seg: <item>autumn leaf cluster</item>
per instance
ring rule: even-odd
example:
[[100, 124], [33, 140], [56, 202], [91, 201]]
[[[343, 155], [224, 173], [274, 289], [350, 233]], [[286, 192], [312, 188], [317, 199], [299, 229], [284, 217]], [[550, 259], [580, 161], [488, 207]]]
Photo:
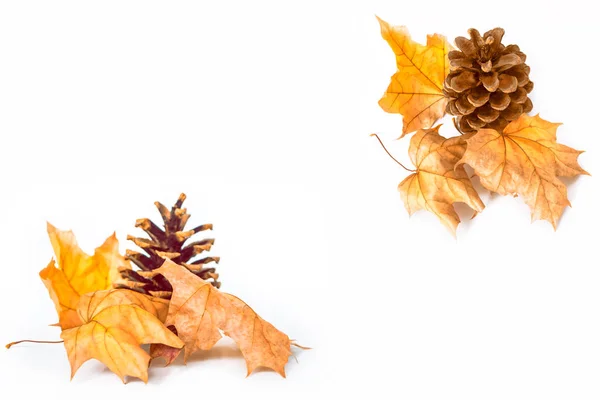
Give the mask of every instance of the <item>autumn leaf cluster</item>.
[[[114, 287], [120, 278], [119, 270], [132, 267], [119, 252], [116, 236], [112, 235], [90, 256], [80, 249], [72, 232], [59, 230], [48, 223], [48, 233], [56, 257], [39, 274], [56, 308], [61, 335], [71, 368], [71, 379], [86, 360], [95, 359], [104, 364], [124, 381], [126, 376], [136, 377], [147, 383], [149, 364], [153, 358], [163, 357], [169, 366], [183, 350], [185, 362], [193, 352], [209, 350], [226, 334], [237, 343], [246, 362], [248, 375], [259, 367], [270, 368], [285, 377], [285, 366], [291, 353], [291, 346], [296, 345], [288, 337], [258, 315], [245, 303], [235, 296], [224, 293], [178, 264], [166, 259], [161, 267], [153, 271], [167, 279], [174, 289], [170, 300], [150, 296], [128, 289]], [[150, 345], [148, 353], [142, 347], [145, 344]]]
[[[422, 209], [433, 213], [454, 235], [460, 220], [452, 204], [459, 202], [466, 203], [477, 215], [485, 207], [464, 166], [469, 166], [483, 187], [491, 192], [503, 195], [520, 196], [530, 209], [532, 220], [548, 220], [555, 229], [566, 206], [570, 206], [565, 185], [559, 178], [588, 174], [578, 163], [577, 158], [582, 152], [558, 143], [556, 133], [560, 124], [546, 121], [538, 115], [530, 116], [525, 112], [510, 120], [503, 129], [475, 128], [486, 125], [489, 116], [482, 112], [473, 115], [466, 128], [475, 131], [448, 138], [441, 136], [436, 122], [446, 114], [450, 105], [458, 113], [469, 114], [490, 98], [489, 91], [498, 90], [498, 97], [509, 102], [485, 110], [494, 117], [498, 117], [498, 110], [514, 100], [515, 106], [505, 110], [513, 112], [524, 108], [516, 103], [527, 99], [526, 92], [519, 84], [531, 91], [532, 84], [508, 75], [477, 75], [477, 70], [440, 34], [428, 35], [426, 46], [412, 40], [406, 27], [392, 26], [379, 19], [382, 35], [395, 54], [397, 69], [379, 104], [385, 112], [402, 114], [403, 128], [400, 137], [414, 133], [410, 141], [409, 155], [415, 169], [397, 186], [409, 215]], [[480, 96], [469, 96], [465, 105], [450, 99], [444, 85], [460, 90], [468, 85], [476, 85], [479, 78], [483, 82], [477, 89]], [[493, 61], [500, 70], [524, 61], [519, 59], [518, 52], [491, 61], [483, 69], [490, 70]], [[475, 52], [466, 38], [457, 38], [457, 42], [469, 51]], [[478, 40], [493, 43], [494, 38], [477, 36]], [[453, 65], [461, 69], [449, 76]], [[491, 36], [504, 31], [497, 29], [489, 32]], [[513, 53], [518, 47], [511, 45]], [[496, 83], [489, 83], [489, 79], [495, 79]]]

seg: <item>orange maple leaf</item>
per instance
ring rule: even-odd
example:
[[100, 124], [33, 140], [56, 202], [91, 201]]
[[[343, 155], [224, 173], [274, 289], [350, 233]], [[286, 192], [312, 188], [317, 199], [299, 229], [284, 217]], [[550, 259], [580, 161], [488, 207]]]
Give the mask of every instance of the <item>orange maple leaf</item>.
[[466, 149], [466, 143], [463, 137], [455, 137], [447, 139], [438, 134], [440, 125], [432, 129], [420, 130], [411, 138], [409, 152], [412, 163], [416, 166], [417, 170], [406, 178], [399, 184], [398, 189], [409, 215], [421, 209], [429, 211], [436, 215], [442, 223], [455, 235], [460, 219], [452, 204], [456, 202], [463, 202], [477, 212], [481, 212], [484, 206], [472, 184], [463, 166], [456, 166]]
[[112, 283], [118, 275], [117, 268], [128, 265], [127, 261], [118, 253], [118, 241], [113, 233], [101, 246], [96, 249], [94, 255], [90, 256], [81, 250], [72, 231], [61, 231], [48, 223], [47, 228], [59, 268], [57, 268], [53, 259], [39, 274], [55, 305], [59, 318], [58, 324], [63, 330], [81, 324], [76, 309], [81, 295], [95, 291], [108, 289], [112, 287]]
[[259, 366], [270, 368], [285, 377], [285, 366], [291, 353], [289, 337], [261, 318], [246, 304], [235, 296], [223, 293], [185, 268], [167, 259], [162, 266], [155, 270], [166, 278], [173, 287], [173, 294], [170, 302], [166, 325], [173, 325], [185, 345], [185, 358], [197, 350], [207, 350], [213, 347], [221, 337], [220, 330], [237, 343], [246, 361], [248, 376]]
[[91, 359], [96, 359], [103, 363], [125, 383], [125, 376], [137, 377], [147, 383], [150, 357], [139, 345], [158, 343], [174, 348], [183, 348], [183, 342], [174, 334], [164, 326], [159, 317], [166, 314], [167, 306], [165, 301], [150, 298], [142, 294], [124, 289], [112, 289], [114, 290], [99, 291], [81, 296], [77, 309], [82, 324], [78, 326], [63, 330], [61, 334], [71, 367], [71, 379], [82, 364]]
[[582, 174], [590, 175], [578, 165], [577, 158], [582, 152], [556, 142], [556, 132], [559, 124], [546, 121], [537, 115], [532, 117], [523, 113], [518, 119], [508, 124], [502, 133], [492, 129], [482, 129], [467, 140], [467, 149], [458, 165], [468, 163], [479, 177], [482, 185], [489, 190], [504, 195], [521, 195], [531, 210], [532, 221], [542, 219], [549, 221], [555, 229], [565, 207], [570, 206], [565, 185], [558, 178], [559, 176], [572, 177]]
[[450, 64], [448, 58], [448, 53], [453, 49], [444, 36], [438, 34], [428, 35], [426, 47], [411, 40], [407, 27], [401, 26], [391, 26], [386, 22], [378, 18], [381, 28], [382, 37], [386, 40], [396, 55], [397, 72], [391, 77], [391, 82], [382, 98], [378, 103], [385, 112], [403, 114], [403, 132], [400, 137], [417, 130], [432, 127], [437, 120], [444, 116], [447, 102], [443, 90], [444, 80], [449, 71]]

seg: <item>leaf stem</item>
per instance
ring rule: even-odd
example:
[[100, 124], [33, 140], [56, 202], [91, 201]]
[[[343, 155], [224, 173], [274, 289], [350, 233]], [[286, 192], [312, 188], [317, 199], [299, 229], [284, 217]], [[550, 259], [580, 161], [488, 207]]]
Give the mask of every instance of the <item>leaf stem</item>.
[[63, 343], [63, 341], [45, 341], [27, 340], [22, 340], [18, 341], [12, 342], [6, 345], [6, 348], [9, 349], [14, 345], [26, 342], [31, 343], [43, 343], [52, 344]]
[[312, 350], [312, 348], [303, 346], [296, 343], [292, 341], [291, 343], [290, 341], [290, 345], [297, 347], [304, 350]]
[[410, 169], [406, 167], [395, 158], [392, 156], [383, 143], [379, 137], [376, 133], [374, 133], [370, 135], [373, 136], [375, 136], [383, 148], [390, 158], [391, 158], [404, 169], [410, 172], [417, 172], [414, 170]]

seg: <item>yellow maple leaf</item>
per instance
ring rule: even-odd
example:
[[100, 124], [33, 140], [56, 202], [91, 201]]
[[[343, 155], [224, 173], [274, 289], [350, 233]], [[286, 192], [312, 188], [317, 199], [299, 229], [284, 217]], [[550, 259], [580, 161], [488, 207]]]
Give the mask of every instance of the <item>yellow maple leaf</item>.
[[448, 53], [453, 49], [444, 36], [438, 34], [428, 35], [426, 46], [413, 42], [405, 26], [391, 26], [386, 22], [378, 18], [381, 28], [382, 37], [386, 40], [396, 55], [397, 72], [391, 77], [391, 82], [382, 98], [378, 103], [385, 112], [403, 114], [403, 132], [400, 137], [419, 129], [431, 128], [438, 119], [444, 116], [447, 102], [446, 98], [442, 91], [445, 78], [449, 71]]
[[166, 325], [173, 325], [185, 345], [185, 358], [197, 350], [209, 350], [221, 337], [220, 330], [236, 342], [246, 360], [248, 375], [259, 366], [270, 368], [285, 377], [285, 366], [291, 353], [289, 337], [261, 318], [245, 303], [236, 297], [223, 293], [185, 268], [167, 259], [156, 272], [164, 276], [173, 287], [173, 294], [170, 302]]
[[559, 123], [552, 123], [544, 120], [537, 115], [532, 117], [523, 113], [518, 119], [512, 122], [501, 133], [491, 129], [482, 129], [467, 140], [467, 148], [459, 164], [469, 164], [479, 177], [482, 185], [489, 190], [504, 195], [520, 195], [531, 210], [532, 221], [542, 219], [549, 221], [555, 229], [565, 207], [570, 206], [565, 185], [557, 177], [562, 176], [571, 177], [588, 173], [579, 166], [577, 159], [582, 152], [556, 142], [556, 133]]
[[412, 162], [417, 168], [415, 172], [407, 177], [399, 184], [398, 189], [409, 215], [421, 209], [429, 211], [436, 215], [442, 223], [455, 235], [460, 219], [452, 204], [456, 202], [463, 202], [477, 212], [481, 212], [484, 206], [463, 167], [456, 165], [465, 152], [466, 144], [462, 136], [446, 139], [438, 134], [440, 125], [432, 129], [420, 130], [411, 138], [409, 153]]
[[91, 359], [95, 359], [103, 363], [125, 383], [125, 376], [137, 377], [147, 383], [150, 357], [139, 345], [159, 343], [174, 348], [183, 348], [183, 342], [174, 334], [165, 327], [159, 318], [167, 309], [166, 302], [148, 297], [142, 294], [124, 289], [114, 289], [86, 294], [81, 297], [77, 309], [82, 323], [78, 326], [63, 330], [61, 334], [71, 367], [71, 379], [83, 363]]
[[94, 255], [90, 256], [81, 250], [72, 231], [61, 231], [48, 223], [47, 227], [49, 236], [54, 250], [58, 268], [53, 259], [39, 274], [55, 305], [59, 318], [58, 325], [63, 329], [79, 325], [80, 321], [76, 310], [80, 295], [95, 291], [108, 289], [112, 287], [112, 283], [118, 275], [118, 267], [127, 266], [128, 262], [119, 254], [118, 241], [113, 233], [101, 246], [96, 249]]

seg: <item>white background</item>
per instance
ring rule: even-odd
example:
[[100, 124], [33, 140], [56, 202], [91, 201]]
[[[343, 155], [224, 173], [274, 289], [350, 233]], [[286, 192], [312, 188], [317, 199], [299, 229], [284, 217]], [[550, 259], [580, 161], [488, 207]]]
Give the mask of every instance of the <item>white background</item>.
[[[414, 38], [424, 43], [426, 33], [440, 32], [453, 39], [473, 26], [483, 31], [500, 25], [506, 29], [505, 43], [519, 43], [532, 70], [534, 114], [559, 123], [559, 142], [587, 152], [580, 157], [581, 165], [595, 176], [599, 141], [594, 119], [600, 83], [595, 76], [600, 57], [594, 47], [600, 37], [595, 10], [585, 1], [422, 2], [280, 1], [267, 2], [31, 1], [0, 2], [0, 210], [2, 343], [24, 338], [57, 339], [54, 308], [37, 274], [53, 255], [45, 231], [45, 221], [75, 232], [82, 247], [90, 252], [115, 230], [124, 251], [136, 217], [159, 218], [152, 204], [156, 199], [170, 205], [183, 190], [193, 223], [212, 222], [223, 288], [247, 301], [267, 320], [314, 351], [295, 351], [298, 362], [291, 358], [286, 381], [272, 372], [259, 372], [246, 379], [243, 358], [225, 339], [217, 348], [190, 361], [188, 366], [152, 367], [148, 386], [135, 379], [126, 385], [96, 361], [87, 362], [70, 383], [68, 363], [62, 345], [23, 345], [0, 353], [0, 393], [61, 398], [145, 397], [298, 398], [353, 394], [402, 399], [597, 399], [600, 395], [600, 273], [597, 258], [597, 177], [581, 177], [568, 185], [572, 209], [567, 209], [555, 233], [548, 222], [529, 223], [529, 211], [519, 198], [482, 196], [488, 208], [474, 220], [461, 223], [455, 240], [433, 216], [422, 211], [409, 219], [395, 188], [407, 173], [392, 162], [369, 134], [378, 131], [392, 153], [406, 163], [409, 138], [395, 141], [401, 130], [401, 117], [384, 113], [376, 104], [395, 69], [393, 53], [380, 36], [375, 14], [393, 24], [407, 24]], [[450, 119], [446, 119], [441, 134], [454, 135]]]

